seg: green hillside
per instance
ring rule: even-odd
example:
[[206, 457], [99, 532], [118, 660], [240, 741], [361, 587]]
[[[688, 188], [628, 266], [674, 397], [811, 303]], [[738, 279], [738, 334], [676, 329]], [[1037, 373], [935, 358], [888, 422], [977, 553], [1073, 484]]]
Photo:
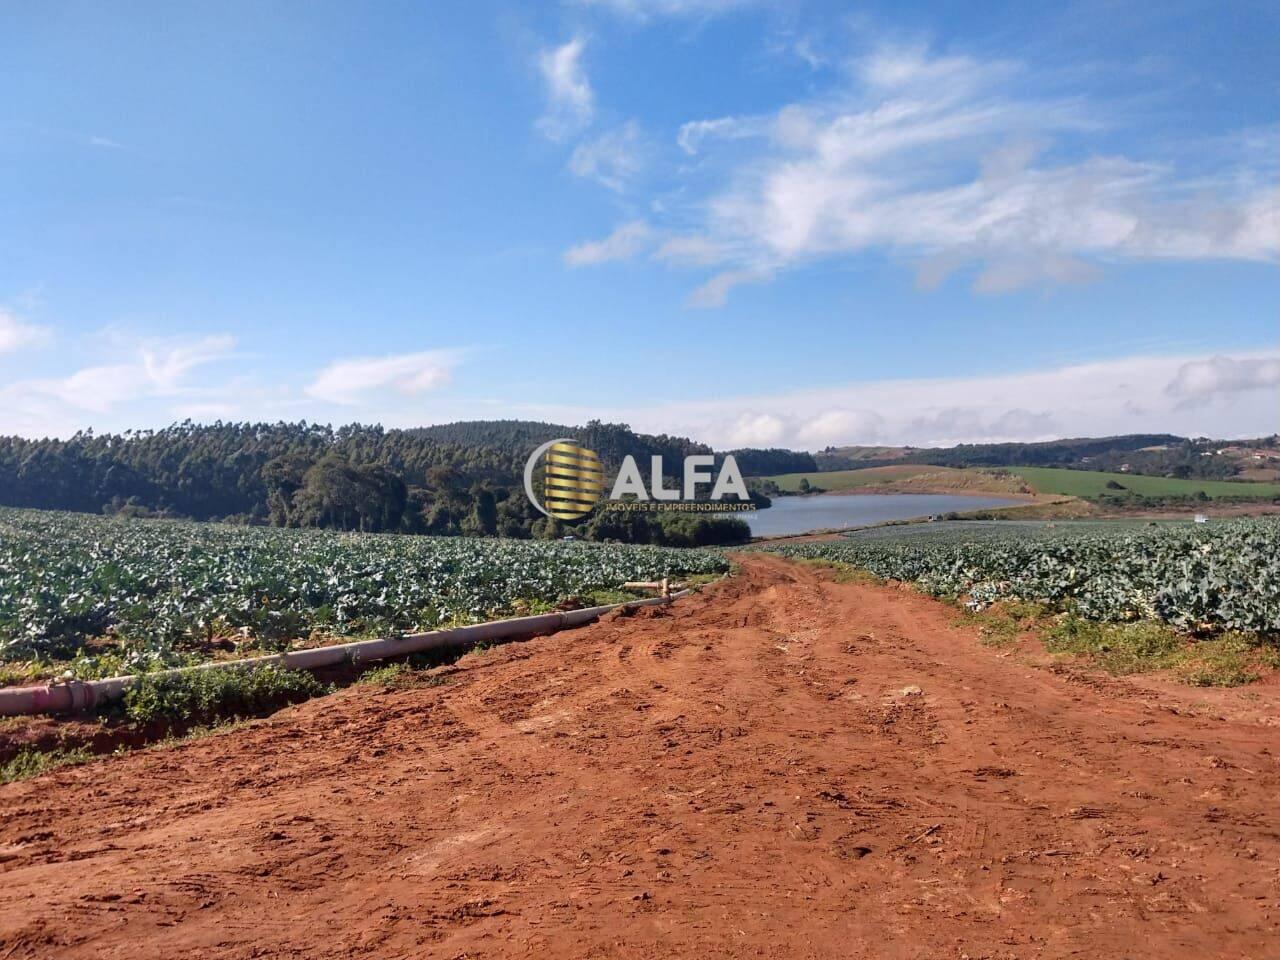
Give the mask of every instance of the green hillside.
[[[891, 488], [910, 493], [913, 487], [944, 492], [1010, 492], [1008, 473], [1021, 478], [1037, 493], [1074, 496], [1093, 501], [1102, 497], [1123, 498], [1127, 493], [1146, 498], [1194, 497], [1203, 492], [1209, 499], [1268, 499], [1280, 497], [1280, 484], [1222, 480], [1183, 479], [1061, 468], [1017, 466], [992, 470], [975, 468], [963, 469], [922, 465], [897, 464], [889, 466], [833, 471], [783, 474], [762, 478], [776, 484], [781, 491], [797, 492], [803, 479], [816, 489], [841, 492], [893, 484]], [[1118, 484], [1124, 489], [1107, 488], [1108, 481]]]
[[926, 472], [946, 473], [950, 468], [910, 465], [906, 466], [888, 466], [830, 471], [778, 474], [760, 478], [775, 483], [782, 491], [793, 492], [799, 491], [801, 480], [807, 480], [811, 486], [827, 491], [843, 491], [887, 483]]
[[1202, 492], [1211, 499], [1264, 499], [1280, 497], [1280, 484], [1214, 480], [1183, 479], [1058, 468], [1014, 466], [1005, 469], [1024, 479], [1038, 492], [1094, 499], [1104, 495], [1122, 495], [1124, 491], [1106, 487], [1110, 481], [1137, 495], [1145, 497], [1193, 497]]

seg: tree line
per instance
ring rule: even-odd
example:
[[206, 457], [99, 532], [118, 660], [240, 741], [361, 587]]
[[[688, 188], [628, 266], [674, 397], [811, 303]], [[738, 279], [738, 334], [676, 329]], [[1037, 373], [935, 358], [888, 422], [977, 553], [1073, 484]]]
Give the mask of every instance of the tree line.
[[593, 421], [581, 428], [525, 421], [482, 421], [403, 430], [356, 424], [339, 427], [305, 423], [221, 423], [200, 426], [189, 421], [163, 428], [102, 435], [86, 430], [66, 439], [0, 437], [0, 503], [9, 506], [375, 532], [512, 537], [569, 536], [688, 546], [744, 540], [749, 534], [742, 520], [699, 516], [637, 514], [622, 520], [600, 514], [572, 527], [542, 515], [523, 495], [523, 465], [531, 450], [544, 441], [570, 435], [614, 465], [629, 453], [643, 463], [658, 454], [673, 477], [687, 453], [710, 453], [709, 448], [686, 438], [637, 434], [625, 425]]

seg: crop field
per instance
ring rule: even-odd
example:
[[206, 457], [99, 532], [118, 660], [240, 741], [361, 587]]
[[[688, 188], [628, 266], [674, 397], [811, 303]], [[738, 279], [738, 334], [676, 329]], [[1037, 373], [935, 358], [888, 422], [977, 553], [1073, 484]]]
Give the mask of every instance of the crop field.
[[1002, 598], [1039, 601], [1098, 621], [1158, 620], [1181, 630], [1205, 632], [1236, 631], [1266, 635], [1280, 634], [1280, 523], [1269, 518], [1196, 525], [1183, 523], [1155, 525], [957, 523], [888, 527], [833, 541], [780, 544], [766, 549], [791, 557], [807, 557], [846, 563], [882, 578], [910, 582], [932, 595], [965, 598], [976, 607]]
[[800, 480], [807, 480], [810, 485], [829, 491], [842, 491], [859, 489], [892, 482], [924, 473], [961, 473], [953, 468], [905, 464], [843, 470], [781, 474], [762, 478], [777, 484], [780, 489], [792, 492], [799, 491]]
[[1193, 497], [1200, 493], [1211, 499], [1260, 499], [1280, 497], [1280, 484], [1225, 480], [1202, 480], [1146, 476], [1128, 473], [1112, 473], [1059, 468], [1025, 467], [1009, 467], [1008, 471], [1024, 479], [1036, 492], [1091, 498], [1123, 492], [1106, 486], [1110, 482], [1118, 484], [1126, 490], [1145, 497]]
[[1009, 542], [1029, 539], [1048, 540], [1068, 539], [1084, 534], [1139, 534], [1162, 530], [1171, 532], [1191, 529], [1197, 526], [1190, 520], [1159, 520], [1134, 518], [1130, 519], [1018, 520], [946, 520], [931, 522], [915, 522], [877, 525], [844, 532], [843, 537], [860, 542], [891, 541], [897, 543], [938, 543]]
[[[1196, 480], [1044, 467], [974, 468], [961, 469], [948, 467], [902, 464], [859, 469], [819, 472], [784, 474], [762, 478], [773, 482], [784, 491], [797, 492], [803, 479], [812, 486], [827, 491], [872, 491], [881, 486], [907, 490], [918, 480], [933, 488], [960, 491], [1016, 492], [1014, 476], [1036, 493], [1096, 499], [1103, 496], [1122, 496], [1125, 490], [1144, 497], [1194, 497], [1201, 493], [1212, 500], [1248, 500], [1280, 497], [1280, 484], [1229, 480]], [[1123, 490], [1107, 486], [1108, 482], [1118, 484]]]
[[547, 608], [563, 600], [619, 587], [625, 581], [722, 572], [728, 563], [714, 552], [560, 542], [345, 534], [166, 521], [109, 519], [89, 515], [0, 509], [0, 661], [72, 662], [74, 671], [85, 676], [193, 660], [206, 655], [218, 639], [233, 638], [242, 645], [273, 649], [309, 635], [373, 636], [463, 622], [475, 622]]

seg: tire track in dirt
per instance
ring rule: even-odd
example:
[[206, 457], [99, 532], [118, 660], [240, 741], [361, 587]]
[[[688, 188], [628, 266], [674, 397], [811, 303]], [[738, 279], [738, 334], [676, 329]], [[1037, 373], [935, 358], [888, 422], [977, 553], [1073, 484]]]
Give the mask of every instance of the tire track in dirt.
[[356, 687], [220, 736], [62, 771], [0, 789], [0, 957], [704, 956], [851, 957], [1268, 957], [1280, 912], [1280, 834], [1273, 812], [1279, 778], [1277, 727], [1179, 714], [1120, 683], [1090, 684], [1024, 665], [978, 644], [940, 605], [896, 588], [832, 583], [812, 568], [744, 554], [741, 575], [678, 604], [463, 658], [443, 685], [385, 692]]

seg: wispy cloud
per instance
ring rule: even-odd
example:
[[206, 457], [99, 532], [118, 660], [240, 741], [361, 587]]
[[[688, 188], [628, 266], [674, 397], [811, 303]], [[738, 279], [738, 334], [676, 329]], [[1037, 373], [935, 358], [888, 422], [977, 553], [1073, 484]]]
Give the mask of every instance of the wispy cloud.
[[125, 149], [124, 144], [109, 138], [101, 136], [89, 136], [88, 141], [89, 145], [104, 149], [118, 150]]
[[615, 192], [622, 192], [640, 173], [644, 165], [644, 145], [639, 126], [635, 121], [631, 120], [616, 128], [577, 145], [570, 158], [569, 165], [571, 172], [578, 176], [594, 179]]
[[0, 393], [7, 401], [29, 408], [53, 401], [60, 407], [75, 411], [103, 414], [140, 399], [185, 396], [194, 390], [187, 381], [187, 376], [196, 369], [233, 356], [235, 341], [231, 336], [220, 335], [195, 339], [177, 338], [138, 341], [122, 351], [116, 362], [85, 367], [63, 377], [32, 378], [13, 382]]
[[579, 6], [600, 8], [627, 17], [639, 20], [645, 20], [656, 17], [704, 17], [726, 13], [741, 8], [758, 5], [761, 0], [576, 0]]
[[236, 344], [235, 338], [229, 335], [214, 335], [192, 341], [174, 340], [143, 343], [139, 349], [141, 365], [146, 380], [158, 394], [172, 393], [181, 389], [182, 382], [189, 372], [213, 362], [233, 357]]
[[0, 354], [9, 353], [48, 342], [51, 333], [48, 328], [26, 322], [10, 310], [0, 307]]
[[[1234, 158], [1217, 143], [1218, 170], [1179, 176], [1174, 147], [1162, 156], [1159, 143], [1148, 143], [1143, 158], [1090, 149], [1115, 121], [1107, 104], [1092, 99], [1038, 94], [1027, 70], [1018, 62], [933, 53], [923, 46], [882, 45], [846, 62], [828, 89], [767, 114], [689, 120], [674, 137], [683, 154], [699, 158], [680, 205], [667, 208], [674, 227], [698, 242], [664, 247], [660, 259], [670, 264], [715, 262], [722, 267], [688, 298], [693, 307], [723, 304], [732, 289], [806, 263], [881, 252], [916, 268], [921, 288], [936, 287], [959, 269], [972, 270], [972, 290], [997, 295], [1029, 286], [1088, 282], [1110, 263], [1151, 259], [1275, 261], [1280, 257], [1280, 192], [1243, 145]], [[712, 142], [735, 140], [733, 150], [709, 150]], [[707, 260], [712, 249], [725, 252], [723, 259]], [[654, 226], [665, 233], [661, 215]]]
[[711, 265], [722, 262], [730, 255], [724, 246], [703, 236], [688, 235], [672, 237], [663, 242], [653, 256], [654, 260], [701, 266]]
[[696, 308], [716, 308], [724, 305], [731, 290], [745, 284], [764, 282], [770, 278], [771, 272], [766, 267], [747, 267], [742, 269], [727, 270], [715, 275], [693, 291], [687, 299], [687, 305]]
[[591, 122], [595, 107], [595, 96], [582, 62], [586, 42], [583, 37], [576, 37], [564, 44], [543, 50], [539, 55], [538, 64], [546, 89], [548, 108], [537, 124], [544, 135], [553, 140], [560, 141], [579, 132]]
[[649, 244], [651, 237], [651, 230], [646, 222], [637, 220], [622, 224], [602, 240], [585, 242], [571, 248], [565, 252], [564, 259], [567, 264], [574, 267], [593, 265], [606, 262], [628, 259], [639, 253]]
[[690, 157], [699, 153], [704, 141], [718, 139], [736, 140], [762, 136], [768, 132], [768, 123], [760, 118], [749, 117], [745, 118], [729, 116], [706, 120], [689, 121], [680, 126], [676, 139], [678, 145]]
[[403, 395], [414, 395], [442, 387], [450, 382], [454, 370], [461, 361], [462, 355], [458, 350], [440, 349], [406, 354], [346, 359], [335, 362], [324, 368], [306, 389], [306, 393], [312, 398], [332, 403], [348, 405], [357, 403], [378, 392], [390, 391]]

